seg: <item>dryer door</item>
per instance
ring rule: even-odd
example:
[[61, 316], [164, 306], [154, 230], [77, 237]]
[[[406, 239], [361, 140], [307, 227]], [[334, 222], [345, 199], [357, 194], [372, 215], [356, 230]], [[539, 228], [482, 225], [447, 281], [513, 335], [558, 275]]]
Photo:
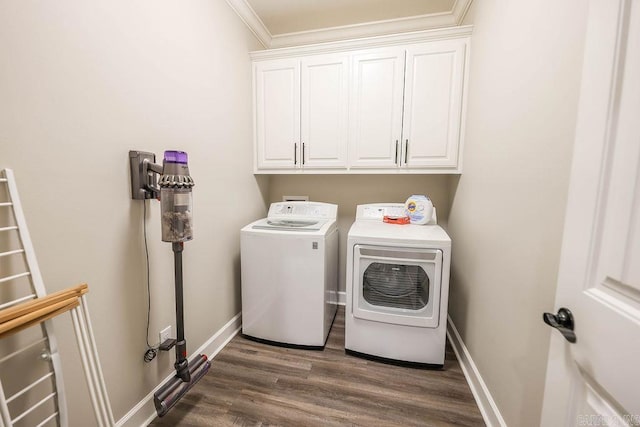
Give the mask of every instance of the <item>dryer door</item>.
[[440, 295], [442, 262], [442, 251], [435, 249], [421, 249], [363, 245], [354, 245], [354, 251], [353, 310], [354, 317], [369, 320], [402, 325], [435, 328], [439, 326]]

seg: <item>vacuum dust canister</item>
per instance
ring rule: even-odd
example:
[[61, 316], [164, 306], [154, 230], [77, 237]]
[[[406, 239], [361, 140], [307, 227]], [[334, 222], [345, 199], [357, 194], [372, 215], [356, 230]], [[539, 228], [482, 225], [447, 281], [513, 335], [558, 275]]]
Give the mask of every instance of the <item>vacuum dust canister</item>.
[[192, 196], [193, 180], [189, 174], [187, 153], [182, 151], [164, 151], [163, 172], [159, 182], [161, 207], [162, 241], [169, 242], [185, 242], [193, 239]]

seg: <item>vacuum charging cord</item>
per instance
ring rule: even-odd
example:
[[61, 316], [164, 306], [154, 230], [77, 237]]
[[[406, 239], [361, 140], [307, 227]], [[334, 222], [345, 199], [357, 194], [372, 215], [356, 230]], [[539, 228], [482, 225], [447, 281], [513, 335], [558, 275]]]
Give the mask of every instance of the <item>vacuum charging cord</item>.
[[147, 222], [146, 218], [147, 214], [146, 209], [147, 200], [143, 199], [143, 227], [144, 241], [146, 265], [147, 293], [148, 298], [147, 301], [147, 312], [146, 335], [146, 341], [147, 349], [144, 355], [144, 361], [147, 363], [151, 362], [156, 356], [158, 351], [158, 347], [151, 346], [148, 338], [150, 323], [150, 308], [151, 304], [150, 283], [150, 268], [148, 247], [147, 240]]

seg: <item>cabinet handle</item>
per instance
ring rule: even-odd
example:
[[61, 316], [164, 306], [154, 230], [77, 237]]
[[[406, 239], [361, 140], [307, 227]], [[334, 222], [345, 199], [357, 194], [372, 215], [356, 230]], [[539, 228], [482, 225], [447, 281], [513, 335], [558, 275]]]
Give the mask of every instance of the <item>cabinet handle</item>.
[[294, 143], [294, 165], [297, 165], [297, 143]]
[[407, 164], [408, 152], [408, 139], [406, 139], [405, 142], [404, 161], [405, 165]]
[[394, 163], [397, 164], [398, 164], [398, 140], [396, 140], [395, 143], [395, 152]]
[[302, 155], [301, 157], [302, 161], [302, 165], [306, 164], [305, 163], [305, 143], [302, 143]]

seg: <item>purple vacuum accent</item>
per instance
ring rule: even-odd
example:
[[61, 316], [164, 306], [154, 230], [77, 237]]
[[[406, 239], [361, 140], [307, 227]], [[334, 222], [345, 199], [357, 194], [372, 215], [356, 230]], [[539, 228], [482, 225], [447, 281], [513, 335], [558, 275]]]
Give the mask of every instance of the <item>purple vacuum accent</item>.
[[164, 152], [164, 160], [165, 162], [174, 163], [187, 164], [188, 162], [188, 156], [186, 152], [180, 151], [168, 150]]

